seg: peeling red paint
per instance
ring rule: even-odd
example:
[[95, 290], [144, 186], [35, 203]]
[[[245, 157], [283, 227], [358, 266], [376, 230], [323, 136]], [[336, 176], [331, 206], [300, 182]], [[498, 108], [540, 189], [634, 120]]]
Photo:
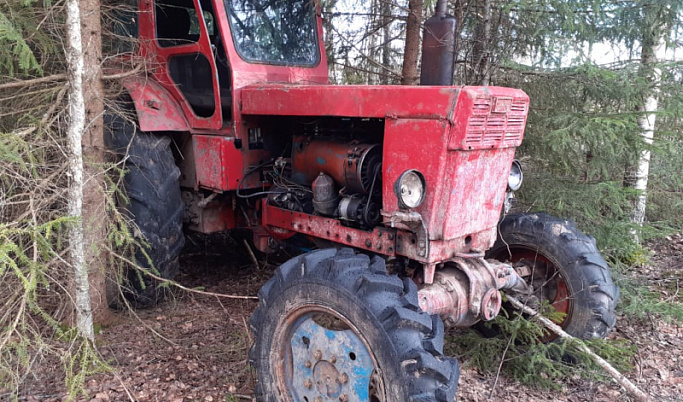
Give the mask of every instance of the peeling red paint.
[[163, 87], [154, 81], [141, 76], [130, 76], [121, 80], [132, 99], [138, 115], [138, 121], [140, 129], [147, 132], [162, 131], [189, 131], [190, 128], [182, 109], [179, 103], [175, 101]]
[[218, 190], [235, 190], [243, 176], [243, 162], [242, 153], [236, 149], [234, 142], [234, 138], [214, 136], [198, 135], [192, 137], [196, 169], [196, 173], [198, 185], [204, 188]]
[[446, 119], [455, 106], [461, 89], [454, 87], [376, 86], [355, 86], [263, 84], [244, 87], [241, 94], [242, 114], [249, 115], [315, 116], [321, 115], [328, 116], [382, 118], [390, 117], [395, 118], [417, 118]]

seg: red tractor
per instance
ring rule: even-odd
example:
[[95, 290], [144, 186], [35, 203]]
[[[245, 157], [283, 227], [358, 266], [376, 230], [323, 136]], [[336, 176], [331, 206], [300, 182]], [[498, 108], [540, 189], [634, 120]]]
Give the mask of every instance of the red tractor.
[[[128, 204], [124, 207], [138, 227], [145, 244], [138, 252], [138, 262], [171, 279], [177, 271], [184, 230], [211, 233], [236, 229], [250, 229], [255, 246], [265, 254], [287, 247], [301, 250], [303, 254], [281, 265], [259, 293], [260, 302], [251, 320], [254, 341], [249, 358], [258, 372], [256, 396], [263, 401], [453, 401], [460, 371], [456, 360], [443, 355], [444, 325], [465, 326], [494, 319], [501, 309], [501, 289], [532, 302], [546, 301], [566, 315], [560, 323], [566, 331], [581, 338], [602, 337], [614, 326], [618, 291], [593, 239], [578, 232], [571, 222], [540, 214], [505, 215], [523, 177], [514, 155], [522, 140], [530, 101], [523, 91], [508, 88], [452, 86], [454, 25], [441, 0], [425, 31], [421, 86], [336, 86], [329, 83], [319, 4], [311, 0], [140, 0], [136, 14], [120, 19], [118, 29], [138, 38], [137, 56], [145, 59], [148, 71], [121, 79], [137, 121], [107, 114], [108, 146], [123, 158]], [[133, 279], [133, 300], [139, 305], [155, 303], [159, 290]]]

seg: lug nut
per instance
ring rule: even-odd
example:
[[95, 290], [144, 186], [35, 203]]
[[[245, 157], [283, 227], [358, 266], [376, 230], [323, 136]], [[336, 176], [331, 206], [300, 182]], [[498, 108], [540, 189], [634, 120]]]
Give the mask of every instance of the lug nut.
[[337, 357], [333, 355], [329, 360], [332, 364], [335, 364], [337, 361]]
[[307, 368], [311, 368], [312, 364], [310, 361], [306, 361], [305, 363], [305, 367]]
[[339, 378], [340, 383], [342, 384], [346, 384], [349, 380], [349, 378], [347, 374], [343, 372]]
[[314, 353], [314, 356], [315, 360], [321, 360], [322, 358], [322, 352], [320, 350], [316, 350]]
[[304, 386], [308, 389], [310, 389], [312, 387], [312, 383], [311, 379], [306, 379], [304, 382]]
[[348, 402], [349, 400], [349, 398], [347, 394], [343, 394], [339, 397], [339, 401], [344, 402]]
[[314, 402], [323, 402], [323, 401], [322, 397], [316, 397], [315, 399], [314, 397]]

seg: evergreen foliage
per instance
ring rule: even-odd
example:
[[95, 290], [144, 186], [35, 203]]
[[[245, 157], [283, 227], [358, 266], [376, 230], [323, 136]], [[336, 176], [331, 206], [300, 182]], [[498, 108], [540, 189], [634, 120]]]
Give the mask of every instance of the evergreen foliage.
[[[613, 261], [630, 262], [640, 251], [640, 247], [632, 241], [630, 217], [635, 192], [624, 184], [627, 168], [633, 165], [644, 146], [637, 123], [639, 95], [647, 84], [638, 76], [637, 63], [624, 63], [617, 68], [613, 66], [604, 67], [588, 64], [527, 78], [523, 70], [507, 73], [503, 80], [507, 84], [523, 88], [533, 100], [525, 141], [517, 154], [522, 157], [527, 175], [520, 197], [520, 208], [531, 208], [574, 219], [585, 230], [597, 238], [600, 249]], [[683, 165], [683, 154], [678, 146], [683, 138], [680, 97], [683, 92], [680, 87], [662, 91], [661, 109], [653, 152], [650, 182], [648, 215], [651, 225], [645, 229], [643, 237], [682, 229], [683, 184], [678, 173]], [[665, 66], [667, 75], [673, 77], [681, 75], [683, 63], [671, 63]]]
[[52, 7], [51, 0], [20, 0], [0, 3], [0, 50], [0, 76], [17, 77], [25, 77], [31, 75], [43, 75], [45, 68], [50, 69], [59, 58], [51, 58], [60, 51], [61, 41], [55, 41], [55, 32], [51, 32], [52, 29], [59, 30], [59, 26], [54, 24], [54, 20], [59, 18]]
[[[649, 289], [646, 283], [625, 277], [620, 281], [621, 299], [620, 310], [624, 314], [641, 319], [647, 316], [654, 316], [665, 320], [669, 322], [676, 321], [683, 324], [683, 303], [672, 301], [666, 301], [662, 300], [661, 294]], [[671, 293], [675, 293], [677, 289], [672, 289]]]
[[[449, 335], [447, 341], [448, 354], [457, 355], [465, 365], [470, 365], [485, 373], [496, 375], [500, 367], [501, 372], [519, 382], [540, 388], [561, 389], [564, 380], [582, 378], [597, 381], [605, 381], [609, 380], [602, 369], [585, 354], [580, 351], [574, 343], [569, 341], [544, 343], [538, 341], [548, 333], [540, 324], [514, 313], [510, 316], [503, 310], [502, 314], [486, 325], [495, 328], [497, 336], [485, 338], [477, 331], [468, 329], [460, 333]], [[631, 361], [636, 349], [625, 342], [599, 340], [583, 341], [594, 351], [607, 360], [616, 368], [622, 372], [630, 371], [632, 367]], [[550, 313], [549, 318], [558, 313]]]
[[[72, 272], [66, 258], [68, 247], [67, 232], [75, 220], [68, 217], [67, 208], [66, 142], [63, 123], [66, 112], [66, 85], [60, 80], [35, 82], [30, 79], [43, 75], [63, 75], [65, 65], [62, 50], [63, 14], [48, 1], [26, 0], [0, 3], [0, 84], [12, 83], [12, 87], [0, 91], [0, 400], [15, 400], [28, 391], [37, 359], [61, 366], [67, 401], [86, 395], [83, 385], [86, 377], [109, 369], [89, 342], [78, 337], [76, 331], [69, 326], [73, 306], [69, 293]], [[110, 235], [111, 241], [122, 244], [127, 240], [134, 241], [129, 232], [111, 229], [113, 233], [121, 233], [115, 242], [115, 234]], [[117, 186], [111, 185], [106, 196], [113, 198]], [[103, 172], [111, 167], [102, 165]], [[115, 202], [109, 198], [109, 206]]]

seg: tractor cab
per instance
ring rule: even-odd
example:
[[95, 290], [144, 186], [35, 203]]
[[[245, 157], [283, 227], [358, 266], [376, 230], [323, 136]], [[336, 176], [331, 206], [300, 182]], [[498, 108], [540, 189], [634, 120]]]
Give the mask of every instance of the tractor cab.
[[249, 84], [268, 82], [291, 83], [297, 82], [328, 83], [326, 60], [321, 40], [321, 23], [314, 1], [304, 0], [296, 2], [245, 0], [143, 0], [140, 4], [139, 38], [141, 57], [155, 62], [152, 77], [172, 97], [174, 113], [164, 115], [179, 120], [176, 128], [195, 130], [229, 131], [237, 115], [235, 98], [239, 96], [240, 89]]

